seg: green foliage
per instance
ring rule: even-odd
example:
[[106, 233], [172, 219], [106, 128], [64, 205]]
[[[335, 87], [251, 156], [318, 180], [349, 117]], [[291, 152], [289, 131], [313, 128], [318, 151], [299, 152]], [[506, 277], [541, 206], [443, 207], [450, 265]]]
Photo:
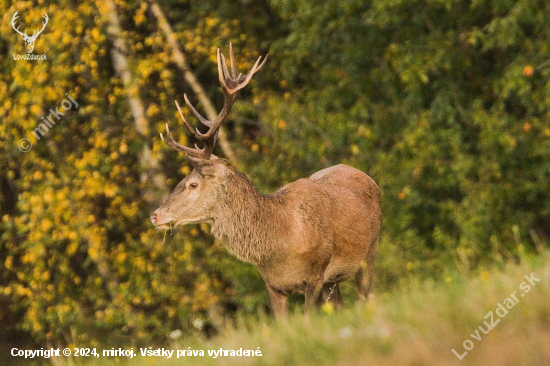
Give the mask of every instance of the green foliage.
[[[548, 90], [550, 71], [547, 59], [547, 19], [550, 9], [546, 3], [525, 1], [509, 2], [402, 2], [376, 1], [369, 4], [355, 1], [329, 1], [320, 6], [315, 2], [272, 1], [287, 26], [288, 35], [275, 41], [272, 48], [283, 56], [278, 61], [283, 74], [283, 99], [278, 93], [265, 103], [267, 111], [262, 113], [271, 129], [265, 136], [265, 148], [280, 166], [285, 181], [328, 165], [343, 162], [356, 166], [372, 175], [382, 188], [384, 221], [381, 256], [401, 253], [404, 263], [411, 263], [424, 268], [426, 274], [439, 272], [451, 263], [470, 268], [483, 261], [489, 262], [516, 256], [515, 247], [522, 240], [530, 241], [532, 249], [549, 236], [550, 131], [549, 127]], [[263, 181], [274, 161], [270, 159], [254, 169]]]
[[[454, 267], [462, 272], [519, 257], [521, 249], [532, 253], [548, 243], [550, 236], [550, 69], [548, 58], [550, 4], [544, 1], [344, 1], [168, 1], [161, 4], [194, 72], [218, 107], [222, 102], [215, 63], [215, 49], [234, 42], [240, 69], [248, 69], [257, 55], [269, 52], [269, 62], [242, 94], [226, 125], [241, 168], [265, 192], [334, 164], [348, 163], [372, 175], [382, 188], [384, 221], [374, 289], [380, 293], [408, 276], [439, 277]], [[27, 335], [40, 344], [92, 344], [103, 341], [162, 342], [174, 328], [193, 333], [197, 319], [216, 322], [212, 309], [229, 304], [250, 315], [266, 307], [266, 297], [258, 271], [234, 259], [209, 235], [207, 227], [186, 227], [167, 235], [152, 228], [148, 215], [157, 207], [143, 198], [152, 183], [143, 179], [142, 152], [145, 145], [158, 158], [170, 189], [190, 171], [185, 160], [162, 143], [158, 136], [168, 122], [182, 143], [187, 143], [172, 100], [191, 94], [146, 1], [117, 1], [117, 8], [127, 45], [129, 65], [150, 124], [147, 137], [137, 133], [123, 82], [116, 76], [111, 56], [112, 42], [107, 35], [108, 11], [103, 1], [0, 3], [3, 16], [0, 31], [0, 315], [5, 339]], [[15, 61], [11, 55], [25, 53], [21, 37], [11, 29], [11, 18], [17, 9], [24, 28], [33, 29], [46, 11], [51, 20], [36, 42], [35, 53], [47, 55], [48, 61]], [[30, 134], [65, 97], [66, 92], [79, 102], [79, 108], [68, 112], [38, 141]], [[16, 147], [23, 136], [31, 139], [34, 148], [24, 154]]]

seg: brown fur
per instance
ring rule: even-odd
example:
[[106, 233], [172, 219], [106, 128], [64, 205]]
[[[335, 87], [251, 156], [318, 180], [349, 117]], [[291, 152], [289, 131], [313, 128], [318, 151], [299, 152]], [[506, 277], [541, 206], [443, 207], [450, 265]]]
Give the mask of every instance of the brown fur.
[[286, 314], [288, 297], [292, 293], [304, 293], [306, 309], [329, 299], [337, 306], [343, 305], [337, 284], [355, 275], [359, 297], [365, 299], [370, 289], [381, 223], [380, 192], [375, 182], [366, 174], [352, 167], [340, 164], [320, 171], [307, 178], [297, 180], [268, 195], [261, 194], [246, 177], [224, 159], [207, 160], [190, 158], [195, 170], [177, 186], [170, 197], [152, 216], [153, 224], [161, 226], [173, 221], [177, 224], [209, 222], [214, 236], [223, 242], [231, 254], [244, 261], [252, 263], [257, 267], [266, 283], [271, 309], [275, 315]]

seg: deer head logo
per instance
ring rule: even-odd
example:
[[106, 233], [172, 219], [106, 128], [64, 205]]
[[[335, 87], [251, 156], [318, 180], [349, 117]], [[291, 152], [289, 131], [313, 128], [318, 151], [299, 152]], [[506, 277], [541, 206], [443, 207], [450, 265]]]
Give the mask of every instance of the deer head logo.
[[16, 24], [15, 23], [18, 16], [18, 12], [17, 10], [12, 19], [12, 26], [15, 31], [21, 35], [25, 43], [25, 46], [28, 54], [32, 53], [34, 46], [34, 44], [37, 38], [42, 32], [47, 24], [49, 19], [47, 14], [44, 15], [45, 22], [43, 22], [43, 26], [41, 30], [40, 31], [34, 30], [34, 32], [32, 36], [28, 36], [26, 32], [28, 31], [23, 32], [19, 31], [19, 27], [16, 28]]

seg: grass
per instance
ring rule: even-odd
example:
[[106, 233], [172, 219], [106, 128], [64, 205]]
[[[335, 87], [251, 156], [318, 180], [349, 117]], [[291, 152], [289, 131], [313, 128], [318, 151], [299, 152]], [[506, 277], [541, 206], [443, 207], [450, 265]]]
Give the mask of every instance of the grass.
[[[176, 350], [204, 350], [205, 356], [176, 358], [176, 351], [170, 360], [164, 357], [142, 357], [138, 348], [133, 348], [137, 356], [131, 359], [127, 358], [72, 359], [60, 358], [54, 363], [62, 365], [82, 364], [87, 366], [124, 364], [141, 365], [366, 365], [550, 365], [550, 253], [545, 253], [538, 257], [522, 259], [521, 264], [507, 264], [503, 269], [487, 271], [468, 277], [460, 275], [449, 276], [440, 280], [422, 281], [411, 280], [391, 293], [377, 294], [366, 304], [359, 303], [349, 304], [347, 309], [337, 312], [326, 306], [318, 313], [304, 315], [296, 312], [286, 320], [275, 322], [265, 315], [254, 319], [239, 319], [235, 327], [225, 329], [216, 337], [208, 340], [195, 335], [182, 339], [165, 348]], [[259, 346], [262, 357], [208, 357], [208, 350], [229, 349], [256, 350]], [[495, 313], [499, 303], [504, 305], [514, 292], [518, 302], [501, 318]], [[520, 287], [531, 274], [540, 280], [525, 293]], [[487, 328], [486, 324], [491, 324], [491, 317], [485, 318], [492, 310], [494, 322], [501, 320], [485, 335], [478, 327]], [[451, 350], [461, 355], [466, 351], [463, 344], [472, 349], [460, 360]]]

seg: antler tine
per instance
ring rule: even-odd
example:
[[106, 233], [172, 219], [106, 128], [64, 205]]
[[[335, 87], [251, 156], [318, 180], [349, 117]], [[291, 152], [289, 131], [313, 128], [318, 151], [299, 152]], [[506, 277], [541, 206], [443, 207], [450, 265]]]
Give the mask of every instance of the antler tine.
[[19, 17], [18, 12], [17, 10], [16, 12], [12, 18], [12, 26], [15, 31], [22, 36], [28, 37], [27, 33], [26, 35], [26, 29], [24, 33], [20, 31], [19, 30], [20, 26], [19, 25], [16, 29], [16, 19]]
[[228, 70], [226, 65], [226, 61], [224, 55], [220, 52], [218, 47], [217, 54], [218, 72], [219, 76], [219, 80], [224, 90], [229, 90], [229, 88], [226, 83], [226, 80], [229, 80], [233, 81], [233, 80]]
[[261, 55], [259, 57], [254, 65], [248, 74], [244, 76], [240, 76], [245, 78], [241, 81], [236, 80], [238, 82], [236, 87], [229, 90], [230, 94], [234, 94], [235, 93], [239, 90], [245, 87], [251, 79], [254, 74], [263, 66], [267, 58], [267, 55], [263, 62], [259, 65], [261, 59]]
[[45, 16], [42, 16], [45, 18], [45, 22], [43, 22], [43, 26], [41, 30], [39, 31], [38, 32], [37, 36], [42, 33], [48, 23], [49, 18], [48, 17], [46, 13]]
[[[17, 10], [16, 13], [13, 15], [12, 20], [12, 25], [14, 28], [15, 30], [15, 25], [16, 19], [19, 17], [18, 12]], [[17, 30], [19, 27], [16, 29]]]
[[[266, 54], [263, 61], [262, 62], [257, 68], [254, 73], [257, 73], [265, 64], [267, 60], [269, 54]], [[258, 57], [261, 58], [261, 56]]]
[[[249, 75], [250, 73], [253, 75], [257, 73], [265, 64], [267, 60], [268, 55], [267, 53], [261, 64], [254, 69], [254, 66], [251, 70], [249, 74], [243, 76], [242, 74], [239, 74], [239, 77], [236, 79], [239, 80], [239, 84], [245, 80]], [[258, 61], [257, 59], [256, 64], [258, 63], [258, 62], [261, 58], [261, 56], [259, 56]]]
[[[195, 129], [188, 123], [183, 114], [180, 107], [176, 99], [175, 103], [180, 116], [188, 130], [193, 134], [195, 138], [199, 139], [200, 137], [195, 131]], [[186, 100], [187, 103], [187, 98], [184, 94], [184, 97]]]
[[186, 94], [184, 94], [184, 98], [187, 105], [195, 116], [201, 123], [208, 127], [211, 127], [212, 123], [212, 121], [208, 120], [201, 115], [194, 107], [190, 102]]
[[197, 148], [197, 149], [190, 148], [180, 144], [174, 140], [169, 130], [168, 124], [166, 122], [166, 128], [167, 136], [169, 140], [165, 139], [162, 133], [159, 134], [163, 142], [174, 149], [184, 153], [191, 156], [198, 158], [208, 159], [208, 157], [205, 157], [205, 148], [201, 149]]
[[[220, 83], [224, 89], [224, 91], [227, 87], [225, 81], [226, 77], [222, 66], [222, 62], [220, 60], [220, 51], [218, 47], [217, 52], [217, 58], [218, 74]], [[222, 54], [221, 57], [225, 61], [225, 59]], [[223, 62], [224, 66], [225, 64], [225, 62]]]
[[165, 124], [165, 125], [167, 136], [170, 139], [168, 140], [165, 139], [162, 133], [160, 133], [160, 136], [163, 141], [171, 147], [182, 152], [186, 152], [188, 148], [182, 145], [175, 141], [171, 134], [169, 130], [168, 123]]
[[233, 78], [232, 74], [228, 71], [225, 57], [221, 52], [222, 65], [224, 73], [224, 77], [226, 78], [233, 79]]
[[237, 80], [239, 79], [238, 77], [236, 78], [237, 73], [237, 71], [235, 63], [233, 51], [232, 44], [230, 41], [230, 48], [229, 46], [230, 52], [230, 59], [231, 69], [232, 75], [231, 73], [232, 78], [236, 79]]

